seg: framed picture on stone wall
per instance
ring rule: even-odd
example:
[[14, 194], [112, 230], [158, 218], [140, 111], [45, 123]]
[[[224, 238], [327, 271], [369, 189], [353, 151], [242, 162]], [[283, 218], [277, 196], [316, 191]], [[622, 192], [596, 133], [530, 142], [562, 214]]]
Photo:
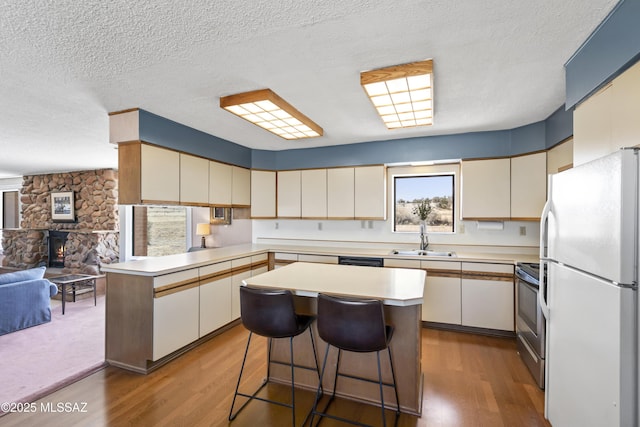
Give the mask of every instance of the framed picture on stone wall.
[[75, 222], [74, 199], [74, 193], [70, 191], [68, 192], [51, 192], [51, 215], [54, 222]]

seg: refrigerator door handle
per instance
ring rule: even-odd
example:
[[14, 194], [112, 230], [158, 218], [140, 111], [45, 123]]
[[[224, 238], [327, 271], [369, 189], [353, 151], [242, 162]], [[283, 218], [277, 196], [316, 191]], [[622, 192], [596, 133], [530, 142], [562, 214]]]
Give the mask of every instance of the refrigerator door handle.
[[546, 253], [548, 232], [547, 230], [548, 218], [550, 213], [551, 207], [551, 200], [546, 200], [541, 216], [540, 225], [539, 252], [540, 259], [545, 259], [547, 255]]
[[540, 264], [540, 270], [542, 273], [539, 281], [538, 298], [538, 303], [545, 319], [549, 320], [550, 316], [550, 311], [549, 306], [545, 298], [548, 278], [550, 273], [548, 266], [548, 261], [541, 259]]

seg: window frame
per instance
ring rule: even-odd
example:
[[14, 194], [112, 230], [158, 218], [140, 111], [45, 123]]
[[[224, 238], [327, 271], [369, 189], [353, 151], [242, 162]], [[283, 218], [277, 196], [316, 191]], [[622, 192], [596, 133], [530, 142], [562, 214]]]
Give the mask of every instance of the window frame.
[[390, 182], [392, 190], [390, 200], [390, 218], [391, 232], [395, 234], [416, 234], [420, 231], [396, 231], [396, 178], [413, 178], [443, 176], [450, 176], [452, 179], [452, 231], [428, 231], [429, 234], [446, 235], [453, 235], [457, 233], [458, 220], [457, 222], [458, 202], [457, 204], [459, 183], [457, 178], [459, 174], [457, 170], [453, 168], [449, 170], [434, 170], [430, 171], [422, 169], [404, 173], [392, 173]]

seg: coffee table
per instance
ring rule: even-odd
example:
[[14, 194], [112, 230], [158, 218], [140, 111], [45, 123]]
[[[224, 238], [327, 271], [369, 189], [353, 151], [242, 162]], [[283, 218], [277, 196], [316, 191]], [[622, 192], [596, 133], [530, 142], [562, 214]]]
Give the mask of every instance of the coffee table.
[[48, 280], [57, 285], [61, 293], [62, 307], [62, 314], [65, 315], [65, 309], [66, 295], [71, 294], [73, 298], [73, 302], [76, 302], [76, 293], [93, 292], [94, 300], [94, 306], [97, 306], [96, 283], [96, 279], [102, 276], [97, 276], [82, 274], [69, 274], [50, 278]]

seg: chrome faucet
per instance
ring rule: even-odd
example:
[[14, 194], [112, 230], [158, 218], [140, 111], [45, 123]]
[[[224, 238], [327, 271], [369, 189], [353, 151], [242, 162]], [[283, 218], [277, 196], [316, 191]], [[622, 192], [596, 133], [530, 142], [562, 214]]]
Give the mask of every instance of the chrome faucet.
[[429, 243], [427, 234], [425, 224], [420, 224], [420, 250], [423, 251], [427, 250]]

